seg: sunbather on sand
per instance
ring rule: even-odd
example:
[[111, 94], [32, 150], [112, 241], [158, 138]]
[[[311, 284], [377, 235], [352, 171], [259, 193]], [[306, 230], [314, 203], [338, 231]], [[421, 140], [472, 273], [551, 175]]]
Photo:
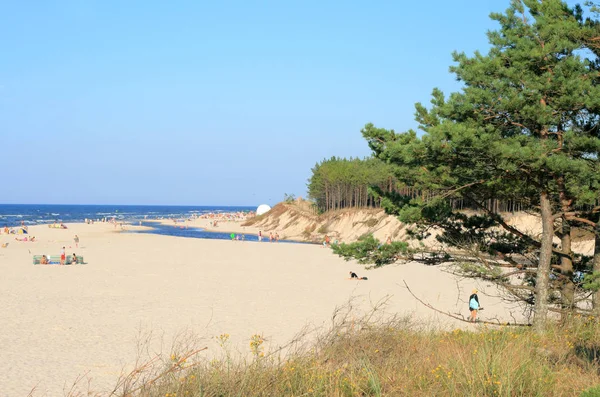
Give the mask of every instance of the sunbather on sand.
[[350, 280], [354, 279], [359, 280], [368, 280], [368, 278], [366, 277], [358, 277], [357, 274], [352, 271], [350, 271]]

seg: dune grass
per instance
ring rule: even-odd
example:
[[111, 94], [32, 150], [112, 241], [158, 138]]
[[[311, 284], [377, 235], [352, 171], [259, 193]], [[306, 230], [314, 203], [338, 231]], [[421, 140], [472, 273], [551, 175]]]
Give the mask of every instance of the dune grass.
[[194, 349], [172, 354], [155, 373], [140, 376], [151, 367], [144, 365], [114, 392], [115, 396], [162, 396], [166, 397], [237, 396], [600, 396], [600, 351], [600, 326], [595, 318], [587, 317], [573, 317], [569, 321], [553, 325], [541, 337], [528, 328], [492, 327], [474, 324], [470, 330], [457, 329], [450, 331], [437, 330], [417, 324], [406, 318], [397, 318], [373, 321], [368, 318], [349, 321], [349, 317], [343, 317], [326, 332], [298, 339], [283, 352], [264, 352], [262, 335], [254, 335], [249, 339], [247, 357], [232, 353], [228, 335], [217, 336], [219, 353], [211, 360], [198, 359]]

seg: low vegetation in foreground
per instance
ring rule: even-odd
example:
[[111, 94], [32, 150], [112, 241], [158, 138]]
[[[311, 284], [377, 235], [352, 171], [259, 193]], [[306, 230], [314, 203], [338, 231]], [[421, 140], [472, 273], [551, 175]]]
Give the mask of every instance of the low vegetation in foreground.
[[258, 334], [249, 339], [248, 358], [233, 358], [227, 334], [216, 337], [221, 350], [219, 359], [194, 361], [194, 350], [172, 354], [160, 367], [153, 371], [151, 365], [143, 365], [122, 381], [114, 396], [162, 396], [166, 397], [201, 396], [586, 396], [600, 396], [600, 327], [596, 319], [576, 316], [563, 323], [554, 325], [541, 335], [526, 327], [489, 327], [474, 324], [470, 330], [441, 331], [418, 325], [407, 319], [380, 320], [374, 324], [367, 319], [355, 320], [346, 317], [327, 332], [311, 339], [312, 343], [302, 344], [306, 337], [298, 339], [285, 355], [265, 352], [263, 338]]

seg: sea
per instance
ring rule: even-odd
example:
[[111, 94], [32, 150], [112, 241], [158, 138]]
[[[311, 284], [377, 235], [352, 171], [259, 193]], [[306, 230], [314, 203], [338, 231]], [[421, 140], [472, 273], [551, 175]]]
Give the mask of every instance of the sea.
[[[148, 221], [164, 219], [185, 219], [209, 213], [247, 212], [256, 210], [256, 206], [157, 206], [135, 205], [65, 205], [43, 204], [36, 205], [30, 204], [0, 204], [0, 227], [8, 226], [9, 228], [19, 226], [23, 223], [28, 226], [52, 223], [81, 223], [88, 219], [96, 221], [105, 219], [137, 225], [141, 222], [143, 226], [147, 226], [151, 229], [140, 231], [134, 233], [147, 233], [192, 238], [215, 239], [231, 239], [231, 234], [226, 232], [208, 231], [201, 228], [181, 226], [184, 224], [166, 225]], [[249, 241], [258, 241], [258, 236], [250, 234], [243, 234], [244, 240]], [[222, 224], [222, 228], [226, 228], [226, 224]], [[292, 241], [280, 240], [284, 242], [294, 242]]]

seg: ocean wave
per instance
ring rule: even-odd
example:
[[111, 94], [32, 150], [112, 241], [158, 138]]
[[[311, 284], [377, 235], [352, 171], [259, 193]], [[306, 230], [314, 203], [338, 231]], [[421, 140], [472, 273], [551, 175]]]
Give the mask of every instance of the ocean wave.
[[23, 221], [29, 221], [38, 223], [69, 222], [83, 222], [85, 218], [91, 219], [104, 218], [112, 219], [118, 217], [119, 221], [125, 222], [129, 220], [136, 222], [145, 219], [165, 219], [169, 218], [184, 219], [209, 213], [220, 213], [230, 211], [234, 208], [222, 207], [209, 207], [145, 206], [121, 208], [117, 209], [111, 206], [81, 205], [68, 206], [64, 205], [0, 205], [0, 221], [2, 225], [17, 226]]

